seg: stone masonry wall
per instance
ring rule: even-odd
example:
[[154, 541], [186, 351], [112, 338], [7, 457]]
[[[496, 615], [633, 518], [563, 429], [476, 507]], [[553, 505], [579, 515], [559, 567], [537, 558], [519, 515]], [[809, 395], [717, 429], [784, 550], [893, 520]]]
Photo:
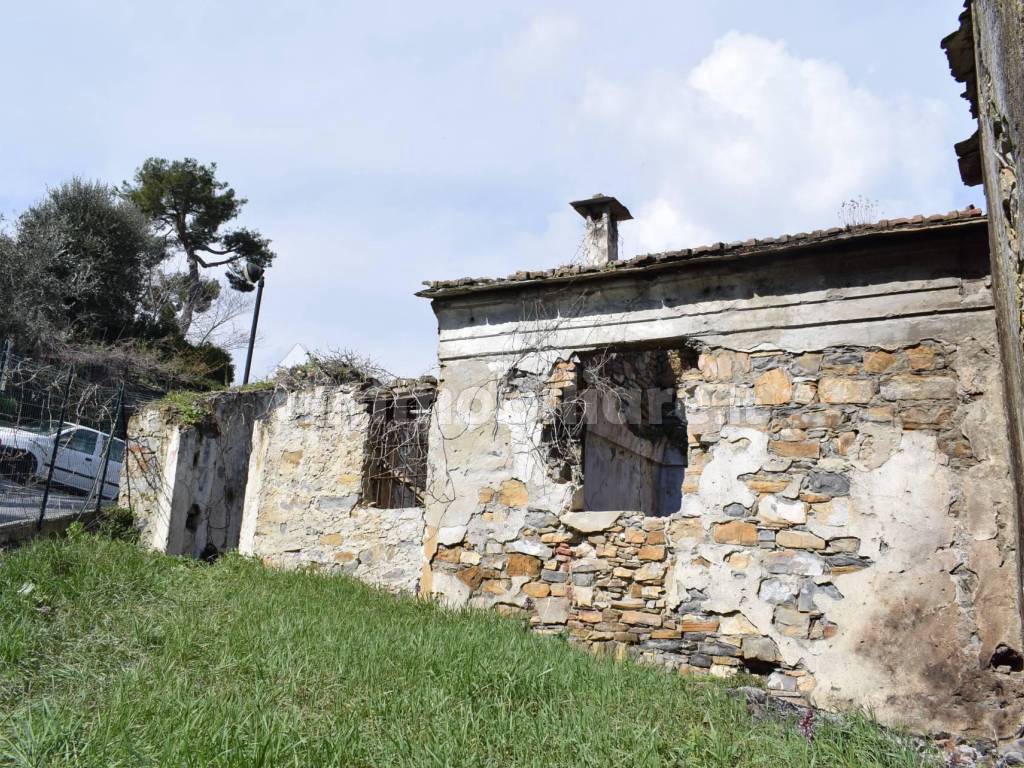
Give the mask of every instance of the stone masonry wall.
[[393, 590], [416, 591], [422, 558], [423, 509], [380, 509], [360, 504], [369, 416], [355, 389], [319, 387], [313, 390], [288, 393], [285, 400], [254, 428], [240, 549], [276, 567], [308, 567], [341, 572]]
[[143, 409], [130, 423], [127, 465], [121, 483], [119, 504], [132, 509], [140, 527], [142, 541], [148, 546], [170, 554], [210, 557], [237, 547], [249, 459], [250, 437], [254, 423], [271, 406], [273, 395], [269, 392], [211, 394], [202, 403], [208, 412], [199, 425], [183, 425], [179, 414], [169, 407]]
[[679, 509], [666, 517], [648, 517], [627, 510], [585, 511], [576, 485], [552, 476], [544, 419], [570, 380], [564, 357], [507, 391], [498, 361], [461, 360], [442, 372], [450, 386], [473, 382], [478, 396], [495, 398], [494, 423], [437, 428], [433, 439], [447, 439], [445, 465], [433, 468], [434, 504], [428, 504], [425, 585], [450, 602], [527, 613], [538, 632], [566, 634], [596, 652], [657, 662], [683, 671], [726, 676], [743, 670], [763, 675], [776, 695], [805, 697], [820, 707], [871, 706], [883, 720], [923, 729], [1010, 735], [1022, 715], [1020, 639], [1015, 600], [1015, 543], [998, 364], [993, 334], [952, 344], [931, 339], [895, 348], [845, 346], [800, 353], [703, 347], [696, 365], [679, 373], [678, 398], [685, 406], [689, 447]]

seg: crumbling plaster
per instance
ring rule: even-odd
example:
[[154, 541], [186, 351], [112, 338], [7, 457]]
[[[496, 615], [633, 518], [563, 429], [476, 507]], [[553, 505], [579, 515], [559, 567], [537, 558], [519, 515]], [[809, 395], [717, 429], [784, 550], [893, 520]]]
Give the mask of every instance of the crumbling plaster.
[[[596, 286], [527, 288], [435, 302], [441, 332], [440, 402], [454, 402], [471, 390], [484, 417], [470, 422], [439, 416], [432, 438], [423, 588], [455, 605], [527, 606], [539, 630], [568, 633], [595, 647], [610, 643], [641, 657], [685, 666], [676, 647], [701, 620], [718, 628], [709, 649], [710, 672], [726, 674], [751, 646], [750, 656], [782, 665], [768, 685], [826, 707], [869, 706], [886, 722], [1006, 737], [1022, 712], [1019, 680], [988, 667], [997, 645], [1021, 646], [1015, 586], [1016, 545], [991, 293], [974, 227], [966, 243], [909, 244], [898, 262], [889, 254], [866, 254], [861, 271], [849, 272], [853, 262], [769, 264], [742, 277], [727, 270], [662, 275], [658, 281], [607, 280]], [[543, 381], [555, 364], [583, 350], [657, 342], [695, 345], [716, 359], [782, 358], [799, 362], [836, 348], [853, 348], [851, 370], [786, 375], [779, 403], [807, 425], [784, 431], [816, 434], [827, 397], [854, 423], [828, 442], [846, 453], [797, 458], [798, 476], [841, 474], [847, 488], [817, 499], [795, 480], [769, 493], [752, 490], [749, 476], [794, 464], [773, 452], [779, 430], [756, 385], [728, 383], [699, 384], [686, 404], [691, 431], [712, 433], [714, 442], [677, 511], [665, 520], [667, 548], [661, 561], [619, 563], [631, 512], [583, 510], [571, 484], [554, 481], [544, 465], [540, 429], [545, 391], [503, 391], [509, 372], [524, 371]], [[630, 598], [595, 606], [593, 573], [600, 584], [632, 579], [639, 608], [627, 617]], [[719, 538], [715, 527], [733, 524], [772, 535], [739, 545]], [[542, 562], [530, 579], [510, 575], [523, 567], [510, 557], [522, 547]], [[900, 362], [883, 374], [858, 367], [874, 356]], [[660, 524], [650, 523], [644, 541], [660, 540]], [[698, 604], [703, 619], [683, 616]], [[750, 523], [735, 520], [737, 504]]]

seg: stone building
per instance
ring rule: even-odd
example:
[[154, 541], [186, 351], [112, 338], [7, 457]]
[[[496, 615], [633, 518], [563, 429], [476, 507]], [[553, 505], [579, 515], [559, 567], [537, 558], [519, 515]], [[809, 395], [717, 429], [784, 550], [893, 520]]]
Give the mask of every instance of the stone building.
[[[149, 414], [137, 418], [126, 474], [137, 512], [154, 548], [199, 555], [199, 537], [176, 529], [216, 519], [218, 549], [237, 547], [278, 567], [322, 567], [449, 603], [525, 614], [538, 632], [563, 634], [596, 653], [635, 658], [691, 673], [727, 676], [742, 671], [764, 676], [771, 691], [826, 707], [869, 706], [880, 719], [922, 732], [947, 731], [1006, 738], [1020, 722], [1022, 669], [1016, 531], [985, 219], [977, 209], [617, 260], [615, 232], [630, 212], [613, 198], [599, 196], [573, 204], [586, 221], [585, 264], [503, 278], [434, 282], [419, 294], [431, 300], [439, 325], [439, 379], [391, 389], [347, 385], [263, 394], [261, 410], [244, 423], [222, 402], [204, 431]], [[231, 512], [213, 514], [206, 476], [230, 487]]]
[[609, 224], [629, 218], [622, 204], [602, 196], [582, 211], [588, 226], [587, 264], [496, 279], [433, 282], [418, 295], [431, 299], [439, 324], [439, 386], [430, 442], [422, 589], [455, 604], [528, 611], [538, 631], [563, 633], [599, 652], [638, 657], [688, 671], [727, 675], [741, 669], [767, 676], [769, 688], [829, 707], [868, 706], [885, 722], [904, 721], [916, 729], [1009, 735], [1020, 721], [1021, 626], [1017, 608], [1016, 539], [985, 219], [977, 209], [618, 260], [607, 243]]

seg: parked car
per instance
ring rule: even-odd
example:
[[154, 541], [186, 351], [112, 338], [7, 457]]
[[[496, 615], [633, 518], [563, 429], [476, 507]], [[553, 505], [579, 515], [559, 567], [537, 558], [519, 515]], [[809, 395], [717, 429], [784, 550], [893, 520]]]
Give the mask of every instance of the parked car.
[[[93, 492], [103, 471], [106, 446], [111, 435], [90, 428], [68, 423], [62, 430], [54, 464], [53, 480], [63, 486], [86, 492]], [[17, 482], [24, 483], [46, 479], [57, 434], [57, 429], [34, 431], [29, 429], [0, 427], [0, 473]], [[102, 496], [106, 499], [117, 498], [121, 467], [124, 456], [124, 442], [116, 438], [112, 441]]]

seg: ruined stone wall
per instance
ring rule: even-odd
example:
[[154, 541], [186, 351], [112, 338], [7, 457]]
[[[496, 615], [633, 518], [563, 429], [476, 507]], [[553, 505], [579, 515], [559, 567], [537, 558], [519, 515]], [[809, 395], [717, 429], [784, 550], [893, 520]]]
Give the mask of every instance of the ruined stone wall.
[[252, 438], [253, 448], [248, 474], [240, 550], [277, 567], [311, 567], [344, 573], [393, 590], [416, 591], [422, 559], [423, 508], [381, 509], [360, 504], [369, 417], [366, 405], [352, 388], [320, 387], [313, 390], [288, 393], [283, 402], [255, 425]]
[[182, 425], [182, 416], [169, 406], [144, 409], [130, 423], [126, 466], [120, 485], [120, 504], [133, 510], [145, 545], [170, 554], [210, 557], [237, 547], [248, 468], [251, 432], [254, 424], [272, 404], [273, 396], [270, 392], [238, 392], [207, 396], [201, 404], [205, 414], [198, 424]]
[[[567, 635], [597, 652], [645, 659], [683, 670], [728, 675], [743, 670], [766, 676], [770, 689], [827, 707], [870, 706], [882, 720], [917, 729], [1010, 736], [1021, 716], [1020, 627], [1016, 602], [1016, 538], [991, 294], [980, 277], [933, 274], [926, 279], [890, 255], [889, 274], [823, 281], [819, 265], [788, 265], [784, 287], [737, 296], [737, 276], [709, 275], [583, 291], [575, 316], [549, 307], [557, 322], [521, 321], [505, 335], [495, 333], [494, 317], [512, 317], [516, 300], [535, 308], [532, 297], [497, 295], [436, 306], [441, 323], [441, 382], [431, 450], [422, 587], [450, 603], [526, 613], [538, 631]], [[636, 510], [588, 509], [573, 472], [559, 471], [552, 461], [550, 415], [573, 378], [565, 373], [580, 351], [660, 340], [668, 350], [682, 346], [697, 353], [695, 364], [677, 373], [677, 394], [687, 421], [687, 457], [678, 508], [663, 516], [646, 516]], [[745, 280], [775, 287], [773, 266]], [[645, 312], [659, 294], [675, 296], [675, 303]]]
[[1020, 244], [1024, 213], [1024, 185], [1020, 184], [1024, 150], [1024, 0], [967, 0], [959, 29], [943, 41], [955, 78], [966, 83], [965, 97], [970, 101], [972, 114], [978, 121], [978, 130], [971, 138], [957, 145], [963, 179], [969, 186], [983, 183], [988, 211], [993, 286], [1007, 393], [1007, 409], [1011, 451], [1017, 482], [1017, 515], [1024, 522], [1024, 331], [1024, 253]]

